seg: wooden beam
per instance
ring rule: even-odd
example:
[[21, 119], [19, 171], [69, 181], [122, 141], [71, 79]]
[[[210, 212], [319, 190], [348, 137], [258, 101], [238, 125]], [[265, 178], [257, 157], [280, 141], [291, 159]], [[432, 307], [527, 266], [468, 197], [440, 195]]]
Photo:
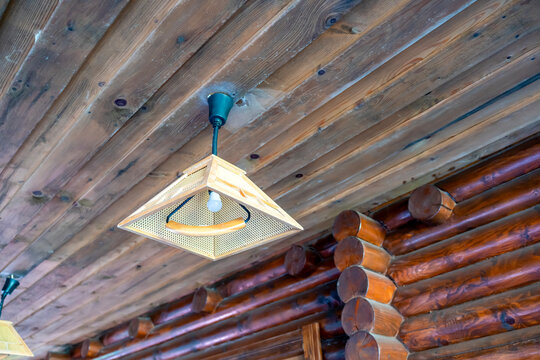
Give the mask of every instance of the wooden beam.
[[304, 353], [304, 359], [309, 360], [323, 360], [322, 353], [319, 322], [309, 324], [302, 326], [303, 347]]
[[382, 245], [386, 233], [382, 226], [372, 219], [354, 210], [347, 210], [340, 213], [335, 219], [332, 229], [332, 233], [335, 239], [339, 242], [349, 236], [355, 236], [378, 246]]
[[540, 284], [536, 283], [525, 287], [473, 301], [453, 307], [406, 319], [400, 329], [400, 337], [410, 350], [419, 351], [487, 336], [540, 324], [540, 308], [538, 304], [540, 300]]
[[314, 248], [307, 246], [293, 245], [286, 253], [284, 261], [287, 272], [290, 276], [303, 277], [308, 276], [316, 270], [321, 261], [321, 257], [319, 253], [316, 252]]
[[424, 249], [394, 259], [389, 267], [388, 274], [397, 284], [402, 285], [425, 279], [470, 265], [485, 259], [533, 244], [540, 241], [540, 206], [535, 206], [529, 209], [520, 212], [438, 243]]
[[[459, 234], [463, 232], [486, 224], [512, 214], [526, 209], [540, 202], [540, 170], [537, 169], [499, 185], [459, 203], [454, 210], [453, 215], [447, 223], [436, 226], [425, 225], [416, 223], [389, 234], [385, 240], [384, 247], [394, 254], [400, 255], [432, 244]], [[492, 168], [492, 174], [499, 174], [499, 168]], [[540, 160], [540, 145], [537, 152]], [[491, 173], [484, 176], [491, 177]], [[462, 183], [465, 188], [466, 183]]]
[[337, 289], [340, 299], [346, 303], [352, 300], [353, 298], [362, 296], [379, 302], [385, 304], [390, 303], [394, 295], [396, 288], [395, 284], [385, 276], [366, 269], [357, 265], [345, 268], [339, 277]]
[[[409, 356], [409, 360], [432, 360], [444, 358], [450, 358], [455, 355], [459, 356], [463, 354], [468, 354], [480, 351], [496, 350], [502, 347], [524, 341], [537, 340], [540, 336], [540, 325], [509, 331], [494, 335], [449, 345], [414, 353]], [[517, 357], [515, 358], [519, 360], [519, 352]], [[509, 358], [514, 359], [514, 357]]]
[[447, 221], [451, 216], [456, 204], [449, 194], [430, 184], [426, 184], [414, 190], [409, 198], [408, 207], [409, 211], [414, 218], [418, 220], [433, 224], [441, 224]]
[[391, 305], [383, 304], [361, 297], [356, 297], [346, 303], [342, 313], [342, 322], [345, 333], [350, 336], [359, 331], [365, 331], [374, 334], [392, 337], [395, 337], [398, 333], [400, 326], [403, 321], [402, 315], [395, 309]]
[[372, 334], [364, 331], [361, 331], [354, 334], [347, 342], [345, 352], [347, 360], [378, 359], [406, 360], [408, 356], [408, 352], [404, 346], [396, 338]]
[[383, 248], [375, 246], [355, 236], [349, 236], [338, 243], [338, 244], [334, 253], [334, 262], [339, 270], [343, 271], [347, 268], [354, 265], [359, 265], [363, 267], [380, 273], [385, 274], [390, 263], [391, 257]]
[[476, 264], [454, 271], [450, 272], [403, 287], [398, 287], [392, 304], [405, 316], [411, 316], [445, 308], [462, 303], [505, 291], [535, 282], [540, 281], [540, 244], [536, 244], [485, 260]]

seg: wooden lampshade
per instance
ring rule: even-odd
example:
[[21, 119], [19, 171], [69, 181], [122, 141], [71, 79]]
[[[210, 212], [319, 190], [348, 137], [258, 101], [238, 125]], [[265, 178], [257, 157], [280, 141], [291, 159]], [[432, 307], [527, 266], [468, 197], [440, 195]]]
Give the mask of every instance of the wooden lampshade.
[[[243, 170], [214, 155], [211, 155], [184, 171], [182, 176], [120, 223], [119, 227], [214, 260], [225, 257], [291, 234], [304, 229], [248, 178]], [[222, 198], [222, 209], [217, 212], [210, 212], [207, 207], [209, 191], [217, 192]]]
[[31, 351], [17, 332], [10, 321], [0, 320], [0, 359], [2, 355], [34, 356]]

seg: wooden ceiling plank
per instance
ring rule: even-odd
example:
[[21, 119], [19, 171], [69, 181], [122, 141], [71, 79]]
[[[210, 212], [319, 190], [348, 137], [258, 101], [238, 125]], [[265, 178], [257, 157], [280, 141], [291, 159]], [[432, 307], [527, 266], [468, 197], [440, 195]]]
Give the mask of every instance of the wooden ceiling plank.
[[37, 1], [29, 0], [22, 0], [12, 1], [10, 5], [8, 0], [4, 0], [0, 2], [0, 16], [1, 20], [0, 27], [0, 58], [5, 60], [0, 63], [0, 98], [4, 96], [12, 82], [15, 75], [36, 40], [43, 29], [58, 3], [58, 0], [41, 0]]
[[[466, 9], [412, 45], [335, 98], [313, 112], [281, 135], [254, 151], [261, 156], [257, 161], [242, 161], [240, 166], [247, 169], [248, 173], [253, 172], [252, 180], [264, 188], [272, 186], [276, 179], [272, 174], [288, 173], [294, 177], [295, 172], [336, 148], [340, 145], [400, 108], [409, 101], [420, 98], [435, 86], [451, 79], [476, 64], [479, 60], [487, 58], [490, 54], [483, 46], [475, 52], [470, 51], [466, 65], [461, 61], [455, 61], [455, 52], [467, 52], [467, 47], [471, 47], [467, 40], [474, 31], [499, 18], [501, 13], [507, 10], [512, 2], [503, 2], [495, 3], [477, 2]], [[497, 50], [502, 41], [491, 45], [490, 50]], [[444, 71], [437, 71], [441, 63], [445, 64]], [[410, 91], [402, 91], [407, 86]], [[433, 76], [438, 72], [438, 77]], [[411, 84], [415, 85], [411, 90]]]
[[[474, 121], [483, 121], [479, 114], [501, 111], [501, 106], [513, 101], [522, 94], [528, 94], [529, 90], [537, 87], [535, 83], [530, 84], [520, 91], [521, 84], [535, 74], [534, 66], [529, 66], [531, 52], [515, 62], [463, 90], [457, 94], [388, 131], [373, 134], [368, 131], [366, 135], [371, 135], [362, 144], [355, 155], [341, 164], [340, 171], [328, 171], [320, 177], [334, 178], [333, 189], [328, 188], [325, 184], [313, 182], [307, 183], [303, 188], [303, 196], [287, 196], [282, 202], [291, 210], [312, 202], [314, 191], [319, 192], [329, 190], [325, 195], [332, 196], [347, 184], [352, 186], [361, 178], [369, 178], [375, 175], [378, 167], [397, 163], [403, 159], [397, 160], [398, 156], [410, 153], [420, 153], [424, 146], [432, 146], [435, 138], [446, 132], [453, 131], [461, 131], [464, 126], [475, 126]], [[500, 97], [499, 95], [513, 88], [512, 93]], [[444, 106], [452, 101], [452, 107]], [[488, 104], [479, 108], [479, 104]], [[352, 173], [350, 169], [358, 169]]]
[[[472, 3], [471, 1], [444, 2], [430, 1], [410, 2], [402, 11], [398, 11], [383, 22], [369, 31], [352, 46], [330, 62], [326, 64], [321, 64], [322, 68], [294, 90], [276, 106], [272, 108], [254, 121], [249, 126], [236, 133], [234, 137], [224, 145], [224, 149], [229, 149], [226, 158], [232, 162], [239, 161], [239, 155], [247, 154], [254, 149], [254, 143], [260, 146], [277, 137], [284, 136], [292, 126], [309, 114], [340, 94], [355, 83], [359, 81], [436, 28], [440, 26]], [[248, 161], [241, 165], [251, 167], [258, 162]], [[252, 141], [246, 141], [244, 135], [248, 133]], [[367, 52], [371, 56], [364, 56]], [[293, 141], [298, 140], [293, 137]]]
[[[432, 145], [433, 139], [446, 131], [454, 130], [459, 131], [464, 126], [471, 126], [475, 125], [474, 121], [479, 121], [478, 114], [495, 111], [499, 111], [500, 107], [536, 87], [535, 82], [522, 89], [518, 90], [521, 83], [536, 75], [538, 69], [530, 64], [531, 60], [539, 49], [535, 49], [509, 65], [493, 73], [431, 108], [388, 131], [373, 134], [363, 142], [354, 156], [339, 165], [340, 171], [328, 171], [320, 176], [324, 179], [322, 183], [315, 181], [304, 184], [302, 188], [302, 195], [288, 196], [280, 202], [294, 213], [293, 209], [313, 202], [313, 196], [314, 192], [331, 196], [338, 193], [343, 187], [349, 185], [354, 186], [359, 178], [365, 178], [369, 174], [374, 175], [374, 168], [382, 164], [394, 163], [390, 158], [411, 152], [419, 152], [425, 146]], [[501, 99], [499, 95], [510, 89], [515, 92]], [[480, 104], [490, 104], [484, 108], [477, 109]], [[332, 178], [332, 183], [323, 182]], [[452, 106], [444, 106], [452, 101]], [[358, 169], [352, 174], [351, 169]]]
[[[337, 213], [346, 208], [371, 206], [371, 202], [379, 194], [385, 193], [384, 189], [387, 189], [391, 196], [401, 192], [400, 196], [423, 184], [416, 179], [422, 179], [425, 183], [427, 179], [437, 172], [433, 171], [434, 161], [447, 171], [455, 166], [460, 159], [459, 166], [463, 167], [483, 156], [501, 149], [529, 136], [540, 128], [540, 119], [538, 118], [540, 102], [537, 100], [517, 111], [497, 115], [506, 115], [501, 118], [497, 116], [491, 117], [466, 131], [447, 139], [416, 156], [403, 161], [394, 166], [389, 165], [387, 169], [370, 178], [363, 180], [359, 179], [356, 186], [344, 192], [342, 196], [328, 198], [321, 201], [321, 207], [317, 206], [312, 212], [324, 210], [325, 214]], [[309, 214], [304, 210], [304, 216], [299, 214], [298, 218], [307, 220], [308, 227], [313, 213]], [[483, 148], [487, 148], [486, 152], [479, 151]], [[471, 155], [478, 152], [476, 156]], [[394, 189], [399, 188], [399, 192]]]
[[[81, 329], [83, 333], [87, 333], [95, 321], [104, 320], [115, 325], [113, 319], [118, 319], [117, 312], [122, 311], [124, 306], [132, 302], [155, 295], [162, 296], [160, 289], [166, 284], [176, 284], [176, 294], [183, 283], [177, 281], [190, 272], [195, 271], [206, 261], [195, 255], [178, 251], [173, 253], [170, 249], [166, 249], [166, 253], [160, 258], [156, 257], [150, 258], [147, 263], [140, 264], [148, 270], [141, 272], [134, 272], [128, 281], [119, 284], [111, 283], [101, 297], [90, 299], [71, 307], [64, 316], [39, 331], [41, 339], [50, 340], [61, 338], [66, 339], [69, 343], [78, 341], [86, 337], [74, 330]], [[29, 335], [21, 331], [21, 336]], [[140, 291], [141, 287], [145, 289], [145, 292]], [[164, 296], [162, 301], [168, 301]]]
[[86, 246], [69, 258], [60, 263], [54, 270], [44, 275], [37, 283], [32, 286], [27, 288], [20, 297], [16, 297], [12, 299], [6, 308], [6, 316], [14, 323], [18, 323], [40, 309], [44, 307], [61, 294], [65, 293], [69, 285], [76, 283], [81, 277], [86, 278], [91, 276], [95, 273], [103, 266], [107, 264], [111, 261], [117, 261], [119, 257], [133, 248], [138, 246], [142, 238], [135, 237], [136, 241], [126, 241], [122, 238], [116, 239], [114, 237], [96, 238], [95, 243]]
[[4, 168], [38, 122], [67, 84], [122, 9], [127, 4], [127, 0], [112, 2], [91, 2], [79, 0], [75, 1], [63, 2], [56, 8], [44, 29], [39, 34], [38, 38], [17, 72], [8, 92], [0, 100], [0, 127], [1, 131], [0, 144], [0, 168]]
[[[97, 258], [94, 252], [99, 252], [99, 242], [95, 239], [104, 238], [124, 246], [123, 242], [133, 242], [134, 235], [119, 229], [114, 226], [126, 216], [126, 209], [140, 206], [160, 188], [164, 188], [172, 181], [177, 178], [177, 163], [181, 161], [198, 161], [192, 156], [190, 147], [186, 146], [171, 156], [168, 161], [161, 166], [134, 187], [133, 192], [140, 196], [135, 199], [127, 194], [114, 203], [97, 217], [82, 231], [76, 234], [71, 240], [55, 251], [52, 255], [26, 274], [18, 290], [7, 299], [6, 305], [15, 300], [18, 295], [32, 286], [38, 281], [41, 281], [34, 286], [40, 288], [47, 274], [60, 272], [61, 276], [66, 273], [61, 269], [55, 269], [65, 261], [85, 247], [84, 251], [88, 257]], [[89, 276], [94, 275], [86, 268], [84, 273], [73, 273], [70, 279], [61, 284], [61, 293], [56, 291], [38, 296], [31, 296], [25, 294], [27, 298], [34, 297], [34, 303], [26, 303], [25, 308], [35, 311], [47, 306], [49, 302], [64, 294], [82, 280], [81, 276]], [[9, 246], [0, 251], [0, 258], [13, 256], [8, 252], [4, 253]], [[34, 259], [30, 257], [26, 262], [33, 264]], [[17, 313], [17, 309], [10, 307], [10, 311]], [[159, 243], [149, 242], [159, 247]], [[22, 266], [19, 270], [29, 269]]]
[[[512, 61], [524, 54], [537, 43], [538, 30], [521, 36], [519, 41], [510, 44], [472, 68], [460, 74], [449, 81], [436, 88], [430, 88], [430, 92], [383, 120], [368, 132], [374, 136], [384, 131], [393, 124], [398, 124], [406, 119], [430, 108], [430, 107], [481, 78], [508, 64], [508, 54], [512, 55]], [[313, 161], [295, 172], [304, 174], [301, 179], [294, 178], [294, 173], [290, 174], [266, 189], [267, 193], [273, 197], [277, 197], [292, 191], [306, 182], [324, 173], [329, 169], [348, 159], [357, 153], [358, 145], [370, 139], [365, 133], [360, 133], [334, 150]], [[354, 113], [346, 116], [357, 116]]]
[[[83, 206], [75, 208], [70, 206], [59, 199], [55, 198], [44, 207], [42, 213], [46, 219], [37, 218], [27, 226], [30, 232], [36, 232], [36, 223], [40, 224], [37, 228], [41, 229], [50, 227], [50, 231], [44, 236], [49, 240], [40, 239], [41, 243], [56, 244], [53, 246], [59, 246], [66, 241], [78, 231], [75, 227], [82, 227], [96, 214], [108, 206], [113, 201], [129, 189], [132, 185], [140, 180], [140, 175], [134, 176], [130, 171], [140, 171], [136, 174], [142, 173], [146, 174], [160, 162], [170, 153], [169, 146], [178, 147], [178, 136], [171, 136], [171, 129], [167, 126], [158, 127], [152, 136], [159, 140], [148, 142], [144, 136], [138, 144], [137, 153], [132, 155], [138, 159], [135, 165], [132, 159], [123, 157], [118, 160], [118, 150], [114, 145], [103, 153], [108, 160], [107, 165], [111, 160], [117, 162], [116, 167], [118, 171], [109, 169], [105, 170], [106, 184], [96, 181], [97, 184], [89, 185], [94, 187], [87, 195], [83, 195], [84, 200], [78, 203], [83, 204], [93, 204], [87, 207]], [[335, 16], [337, 10], [344, 12], [354, 4], [349, 3], [344, 7], [340, 1], [324, 2], [324, 6], [317, 7], [319, 12], [312, 12], [314, 4], [310, 1], [301, 1], [284, 16], [272, 23], [272, 31], [264, 31], [255, 38], [253, 46], [247, 48], [246, 52], [241, 52], [242, 56], [248, 56], [250, 51], [259, 51], [262, 43], [269, 48], [264, 51], [270, 54], [268, 61], [272, 60], [276, 62], [271, 65], [277, 67], [306, 46], [306, 42], [323, 31], [325, 26], [316, 27], [315, 29], [309, 28], [308, 32], [304, 26], [298, 33], [293, 41], [295, 45], [291, 46], [290, 39], [275, 36], [274, 31], [281, 32], [287, 27], [282, 23], [289, 21], [290, 17], [296, 17], [306, 12], [310, 13], [310, 19], [318, 19], [330, 13]], [[156, 117], [151, 120], [145, 116], [155, 117], [155, 114], [148, 115], [151, 111], [144, 113], [139, 112], [137, 121], [127, 123], [127, 127], [137, 132], [144, 127], [140, 121], [144, 120], [151, 125], [156, 122]], [[133, 139], [133, 134], [119, 132], [117, 137], [119, 146], [132, 148], [133, 144], [125, 139]], [[65, 218], [56, 218], [58, 226], [52, 227], [56, 223], [49, 218], [59, 212], [51, 211], [56, 205], [63, 210], [70, 209]], [[187, 105], [206, 111], [206, 106], [201, 104], [199, 96], [193, 94]], [[257, 58], [247, 57], [258, 70], [259, 76], [264, 76], [269, 69], [260, 69], [261, 65]], [[235, 71], [245, 73], [248, 64], [240, 59], [235, 63]], [[290, 52], [282, 55], [276, 55], [281, 51], [276, 51], [270, 44], [280, 47], [287, 45], [291, 47]], [[252, 19], [240, 23], [232, 22], [235, 26], [244, 27], [252, 25]], [[175, 81], [170, 87], [175, 87], [176, 91], [185, 90], [185, 85], [179, 89], [179, 84], [183, 85], [187, 83]], [[38, 262], [48, 255], [44, 249], [39, 256], [34, 255]], [[98, 161], [91, 164], [88, 168], [107, 166]], [[84, 181], [86, 187], [88, 182], [86, 174], [73, 181]], [[146, 156], [150, 153], [162, 152], [161, 157], [157, 158]], [[235, 75], [221, 69], [218, 74], [237, 77]], [[248, 79], [245, 84], [260, 81], [256, 79]], [[170, 116], [167, 121], [173, 124], [175, 116]], [[142, 164], [146, 167], [143, 172], [138, 169]], [[107, 181], [113, 181], [114, 187], [108, 185]], [[102, 191], [106, 191], [109, 195], [103, 197]], [[222, 38], [217, 37], [219, 46]], [[172, 96], [169, 92], [162, 96]], [[280, 56], [280, 60], [275, 60], [276, 56]], [[131, 176], [125, 176], [128, 170]], [[214, 57], [213, 52], [208, 55]], [[199, 123], [206, 124], [206, 120]], [[131, 163], [134, 165], [125, 167]], [[193, 113], [188, 110], [188, 114]], [[120, 178], [119, 174], [124, 175]], [[199, 59], [195, 59], [200, 63]], [[166, 141], [170, 141], [169, 145]]]
[[[179, 0], [159, 0], [154, 2], [142, 1], [132, 1], [124, 8], [120, 18], [116, 20], [102, 38], [86, 61], [54, 103], [0, 175], [0, 209], [4, 207], [38, 167], [45, 159], [55, 145], [67, 134], [74, 124], [84, 112], [93, 111], [89, 107], [113, 80], [118, 80], [118, 73], [121, 68], [129, 65], [129, 60], [142, 43], [163, 23], [165, 17]], [[41, 189], [44, 181], [40, 178], [40, 182], [34, 183], [34, 190]]]
[[[230, 0], [217, 2], [206, 2], [204, 7], [196, 0], [182, 1], [179, 6], [172, 10], [160, 25], [133, 55], [127, 63], [123, 63], [119, 70], [90, 106], [83, 108], [78, 119], [69, 130], [64, 132], [60, 141], [39, 165], [1, 212], [2, 218], [0, 222], [5, 229], [1, 240], [8, 241], [46, 204], [47, 200], [59, 194], [58, 198], [64, 203], [63, 207], [70, 207], [75, 195], [62, 187], [88, 160], [102, 144], [106, 142], [169, 77], [196, 52], [242, 4], [245, 0]], [[43, 193], [43, 198], [38, 201], [28, 201], [28, 194], [37, 189]], [[180, 42], [178, 32], [179, 27], [186, 38]], [[3, 220], [18, 218], [17, 224]], [[83, 180], [88, 185], [91, 174]], [[207, 16], [214, 11], [220, 16]], [[154, 41], [158, 37], [165, 37], [159, 41]], [[163, 57], [156, 58], [156, 54], [162, 54]], [[75, 114], [64, 114], [69, 117]]]
[[[134, 276], [140, 276], [147, 271], [155, 271], [161, 267], [162, 263], [174, 256], [178, 256], [179, 251], [172, 251], [159, 244], [153, 244], [149, 241], [139, 238], [127, 251], [123, 251], [114, 261], [109, 261], [97, 271], [87, 276], [82, 271], [78, 274], [80, 279], [71, 279], [67, 284], [70, 288], [45, 307], [38, 309], [29, 316], [23, 317], [19, 316], [17, 327], [20, 333], [30, 338], [35, 333], [40, 339], [45, 335], [41, 331], [72, 312], [73, 310], [86, 305], [92, 299], [88, 295], [104, 296], [108, 295], [109, 290], [131, 281]], [[20, 300], [16, 305], [21, 309], [25, 308]], [[71, 282], [79, 282], [74, 286], [69, 286]], [[57, 284], [61, 286], [65, 284]]]
[[[374, 28], [408, 4], [410, 0], [365, 0], [355, 7], [340, 20], [311, 43], [302, 51], [273, 73], [269, 77], [256, 87], [246, 92], [242, 98], [240, 104], [232, 109], [227, 124], [220, 135], [221, 149], [223, 153], [227, 151], [226, 142], [230, 141], [230, 137], [284, 99], [295, 89], [319, 71], [323, 65], [329, 63]], [[204, 157], [205, 153], [201, 153], [200, 158]]]

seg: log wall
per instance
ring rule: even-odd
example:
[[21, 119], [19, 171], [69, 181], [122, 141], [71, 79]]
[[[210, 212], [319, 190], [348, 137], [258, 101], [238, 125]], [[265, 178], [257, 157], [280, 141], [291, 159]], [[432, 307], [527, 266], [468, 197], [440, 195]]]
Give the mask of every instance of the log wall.
[[69, 354], [49, 354], [49, 358], [76, 359], [92, 358], [104, 360], [123, 359], [325, 359], [490, 359], [497, 355], [501, 358], [528, 359], [540, 355], [540, 155], [539, 136], [439, 182], [417, 188], [411, 195], [367, 216], [352, 210], [344, 211], [335, 219], [331, 234], [290, 248], [286, 253], [230, 277], [202, 287], [193, 293], [115, 327], [73, 346]]
[[[414, 190], [407, 202], [410, 218], [404, 220], [403, 199], [399, 213], [399, 224], [389, 232], [383, 245], [393, 255], [387, 273], [397, 286], [392, 304], [405, 318], [397, 336], [411, 352], [409, 359], [528, 359], [540, 357], [540, 243], [540, 141], [537, 137], [526, 143], [516, 147], [436, 184], [428, 191], [421, 189]], [[430, 221], [425, 214], [428, 210], [435, 212], [443, 200], [433, 195], [436, 191], [449, 196], [455, 203], [451, 211], [443, 207], [446, 217], [443, 221]]]

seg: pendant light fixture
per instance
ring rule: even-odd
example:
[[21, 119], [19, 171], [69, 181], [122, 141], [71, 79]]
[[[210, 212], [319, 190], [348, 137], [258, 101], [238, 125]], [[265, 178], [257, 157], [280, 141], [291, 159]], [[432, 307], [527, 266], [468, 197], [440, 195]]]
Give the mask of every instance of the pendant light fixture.
[[212, 154], [184, 171], [182, 176], [121, 222], [118, 227], [214, 260], [225, 257], [291, 234], [304, 229], [248, 178], [243, 170], [217, 156], [217, 143], [219, 129], [225, 124], [233, 102], [232, 96], [222, 93], [214, 93], [208, 97], [209, 111], [209, 120], [213, 128]]
[[[10, 321], [0, 320], [0, 358], [4, 355], [32, 356], [34, 355], [17, 332]], [[18, 287], [19, 283], [11, 274], [6, 280], [2, 289], [0, 300], [0, 317], [2, 311], [5, 299], [10, 294]]]

